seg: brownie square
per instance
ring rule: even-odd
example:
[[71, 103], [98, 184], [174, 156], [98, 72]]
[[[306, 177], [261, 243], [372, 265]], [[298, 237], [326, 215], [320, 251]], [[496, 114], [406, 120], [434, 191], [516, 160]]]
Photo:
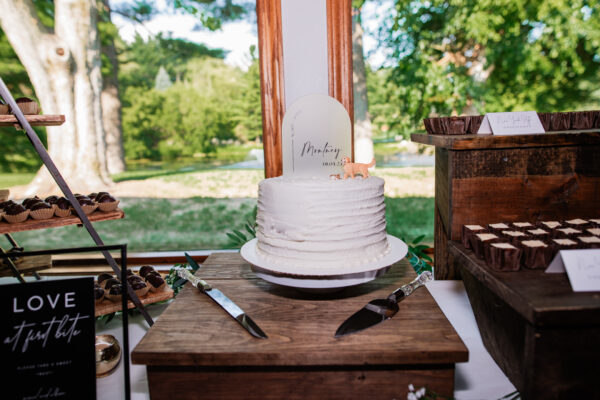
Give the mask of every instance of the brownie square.
[[509, 230], [505, 231], [501, 231], [502, 237], [506, 239], [512, 243], [517, 246], [519, 245], [520, 241], [525, 240], [531, 239], [530, 235], [526, 234], [525, 232], [514, 230]]
[[531, 236], [532, 239], [538, 239], [542, 240], [547, 241], [551, 238], [551, 232], [540, 228], [538, 228], [536, 229], [527, 230], [525, 233]]
[[490, 233], [485, 232], [483, 233], [476, 233], [471, 236], [471, 240], [470, 245], [475, 254], [478, 258], [483, 259], [484, 257], [484, 246], [492, 242], [500, 241], [497, 235]]
[[502, 231], [506, 230], [510, 230], [510, 228], [508, 224], [504, 223], [495, 223], [491, 224], [488, 224], [488, 230], [493, 233], [497, 235], [501, 235]]
[[565, 227], [567, 228], [559, 228], [554, 230], [553, 232], [553, 236], [557, 238], [574, 238], [582, 234], [582, 230], [576, 229], [569, 227]]
[[485, 231], [487, 230], [482, 226], [478, 225], [463, 225], [462, 234], [462, 242], [463, 246], [467, 249], [471, 249], [470, 240], [471, 242], [471, 236], [476, 233], [486, 232]]
[[594, 248], [600, 248], [600, 237], [594, 236], [578, 236], [577, 239], [582, 249], [583, 248], [587, 248], [585, 249]]
[[485, 246], [484, 249], [485, 259], [488, 266], [492, 269], [498, 271], [518, 271], [520, 268], [520, 262], [522, 250], [507, 242], [492, 242]]
[[523, 252], [521, 258], [523, 267], [531, 269], [537, 269], [546, 268], [551, 261], [553, 256], [552, 247], [540, 240], [525, 240], [521, 242], [521, 248]]
[[589, 221], [578, 218], [576, 219], [568, 220], [564, 221], [564, 226], [572, 228], [582, 230], [587, 228], [592, 227], [592, 223], [589, 222]]
[[562, 226], [561, 222], [557, 221], [540, 221], [537, 225], [543, 229], [548, 229], [552, 230], [554, 229], [561, 228]]
[[600, 236], [600, 228], [588, 228], [587, 230], [586, 228], [586, 233], [589, 234], [596, 236]]
[[536, 228], [531, 223], [527, 222], [513, 222], [511, 225], [511, 229], [514, 230], [518, 230], [523, 231]]
[[553, 238], [550, 242], [552, 249], [552, 259], [558, 251], [563, 250], [568, 250], [580, 248], [580, 244], [576, 241], [572, 239], [568, 238]]

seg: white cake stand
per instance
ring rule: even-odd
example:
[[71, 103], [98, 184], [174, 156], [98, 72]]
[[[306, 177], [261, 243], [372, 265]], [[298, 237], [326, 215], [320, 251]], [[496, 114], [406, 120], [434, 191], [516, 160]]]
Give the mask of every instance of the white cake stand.
[[258, 276], [266, 281], [276, 284], [300, 289], [317, 291], [339, 289], [364, 283], [372, 280], [386, 273], [390, 266], [405, 257], [408, 252], [408, 246], [401, 240], [391, 235], [387, 235], [391, 250], [383, 257], [373, 262], [367, 264], [345, 267], [330, 267], [320, 266], [315, 262], [302, 266], [282, 266], [264, 259], [257, 253], [257, 238], [247, 242], [241, 249], [241, 256], [252, 265], [252, 269]]

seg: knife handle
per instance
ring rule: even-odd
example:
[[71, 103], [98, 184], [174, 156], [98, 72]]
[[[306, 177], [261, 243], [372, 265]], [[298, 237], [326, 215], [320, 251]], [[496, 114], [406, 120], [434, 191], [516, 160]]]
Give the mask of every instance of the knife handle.
[[403, 298], [408, 296], [414, 292], [418, 288], [422, 286], [433, 279], [432, 273], [429, 271], [425, 271], [419, 275], [416, 279], [409, 283], [395, 290], [388, 298], [396, 302], [400, 301]]
[[189, 270], [184, 268], [177, 269], [178, 276], [192, 283], [196, 287], [203, 292], [210, 291], [212, 288], [210, 284], [203, 280], [193, 275]]

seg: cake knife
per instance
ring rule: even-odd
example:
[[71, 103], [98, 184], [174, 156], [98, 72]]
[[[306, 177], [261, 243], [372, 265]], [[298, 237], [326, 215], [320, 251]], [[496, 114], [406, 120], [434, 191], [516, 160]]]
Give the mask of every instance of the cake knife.
[[183, 268], [179, 268], [177, 271], [178, 276], [188, 281], [202, 292], [215, 301], [219, 305], [238, 322], [253, 336], [259, 338], [265, 339], [268, 337], [255, 322], [239, 307], [219, 290], [214, 288], [205, 281], [195, 276], [187, 269]]
[[373, 300], [360, 310], [355, 313], [342, 323], [335, 333], [336, 338], [361, 331], [393, 317], [400, 310], [397, 304], [427, 282], [432, 280], [432, 275], [430, 271], [425, 271], [418, 276], [415, 280], [397, 289], [386, 298]]

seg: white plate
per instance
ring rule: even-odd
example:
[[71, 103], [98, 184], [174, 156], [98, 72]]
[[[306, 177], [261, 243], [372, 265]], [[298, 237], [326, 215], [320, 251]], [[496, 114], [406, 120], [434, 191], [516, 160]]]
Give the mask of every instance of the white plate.
[[391, 235], [387, 235], [391, 250], [383, 257], [371, 263], [344, 268], [319, 267], [314, 265], [308, 265], [299, 267], [281, 266], [260, 257], [256, 250], [257, 238], [247, 242], [241, 249], [241, 256], [252, 265], [252, 269], [258, 276], [266, 281], [280, 285], [304, 289], [336, 289], [361, 284], [372, 280], [382, 275], [395, 263], [405, 257], [408, 252], [408, 246], [401, 240]]

